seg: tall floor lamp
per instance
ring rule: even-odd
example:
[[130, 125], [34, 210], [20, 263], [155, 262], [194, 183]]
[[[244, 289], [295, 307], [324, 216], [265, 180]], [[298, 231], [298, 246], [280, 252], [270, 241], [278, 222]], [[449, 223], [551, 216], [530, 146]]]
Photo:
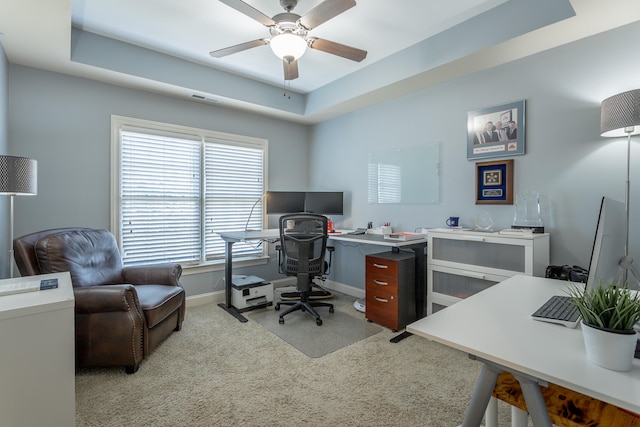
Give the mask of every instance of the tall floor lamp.
[[632, 264], [632, 259], [629, 255], [629, 232], [630, 218], [629, 214], [630, 190], [630, 169], [631, 147], [631, 135], [640, 134], [640, 89], [637, 89], [617, 94], [602, 101], [601, 106], [601, 136], [606, 137], [616, 137], [627, 136], [627, 175], [625, 193], [626, 227], [626, 238], [624, 255], [619, 264], [623, 269], [623, 279], [626, 286], [629, 269], [640, 283], [640, 279], [634, 270]]
[[13, 248], [14, 216], [14, 196], [19, 195], [37, 195], [37, 160], [21, 157], [0, 155], [0, 195], [10, 195], [10, 236], [9, 243], [10, 247], [9, 254], [9, 265], [10, 277], [13, 277], [14, 253]]

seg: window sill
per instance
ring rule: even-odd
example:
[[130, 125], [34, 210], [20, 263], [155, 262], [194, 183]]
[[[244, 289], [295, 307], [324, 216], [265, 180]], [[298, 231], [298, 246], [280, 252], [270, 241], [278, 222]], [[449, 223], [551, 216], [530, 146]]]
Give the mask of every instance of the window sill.
[[[225, 260], [220, 260], [196, 265], [183, 265], [183, 275], [187, 276], [190, 275], [198, 274], [221, 271], [224, 271], [225, 267]], [[233, 259], [233, 267], [236, 268], [267, 264], [270, 259], [268, 256], [263, 256], [259, 257], [239, 257]]]

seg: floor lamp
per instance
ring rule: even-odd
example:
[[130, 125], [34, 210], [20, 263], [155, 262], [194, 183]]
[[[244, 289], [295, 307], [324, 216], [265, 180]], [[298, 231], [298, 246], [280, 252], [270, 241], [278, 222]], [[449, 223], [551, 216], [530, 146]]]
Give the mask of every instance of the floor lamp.
[[630, 192], [630, 169], [631, 147], [631, 135], [640, 134], [640, 89], [637, 89], [617, 94], [602, 101], [601, 108], [601, 124], [600, 129], [602, 137], [618, 137], [627, 136], [627, 173], [625, 193], [626, 227], [626, 239], [624, 256], [620, 261], [620, 265], [623, 269], [623, 279], [626, 287], [629, 269], [635, 277], [636, 281], [640, 284], [640, 280], [632, 265], [632, 259], [629, 255], [629, 232], [630, 218], [629, 214]]
[[29, 158], [12, 156], [0, 155], [0, 195], [10, 195], [10, 234], [9, 243], [10, 247], [9, 254], [9, 265], [10, 277], [13, 278], [14, 253], [13, 248], [14, 214], [14, 196], [19, 195], [37, 195], [37, 161]]

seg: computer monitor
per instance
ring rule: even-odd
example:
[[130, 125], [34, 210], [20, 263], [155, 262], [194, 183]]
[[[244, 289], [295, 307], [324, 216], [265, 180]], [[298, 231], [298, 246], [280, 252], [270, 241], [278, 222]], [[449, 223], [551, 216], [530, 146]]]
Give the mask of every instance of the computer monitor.
[[266, 194], [266, 212], [268, 215], [275, 214], [283, 214], [305, 212], [305, 192], [275, 191], [268, 191]]
[[626, 216], [625, 203], [604, 197], [603, 196], [601, 203], [600, 211], [595, 235], [589, 267], [589, 273], [586, 287], [588, 290], [593, 289], [601, 282], [605, 284], [610, 281], [622, 283], [623, 275], [623, 270], [619, 264], [624, 255], [626, 242]]
[[305, 199], [305, 212], [327, 215], [343, 215], [343, 192], [307, 192]]

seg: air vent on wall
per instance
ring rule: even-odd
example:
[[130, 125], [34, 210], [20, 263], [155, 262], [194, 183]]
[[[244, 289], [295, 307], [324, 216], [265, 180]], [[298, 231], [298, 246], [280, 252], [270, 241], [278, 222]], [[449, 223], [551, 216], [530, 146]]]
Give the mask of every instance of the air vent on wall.
[[215, 99], [200, 95], [196, 94], [190, 94], [191, 98], [204, 102], [212, 103], [217, 104], [215, 103], [220, 103], [220, 100]]

